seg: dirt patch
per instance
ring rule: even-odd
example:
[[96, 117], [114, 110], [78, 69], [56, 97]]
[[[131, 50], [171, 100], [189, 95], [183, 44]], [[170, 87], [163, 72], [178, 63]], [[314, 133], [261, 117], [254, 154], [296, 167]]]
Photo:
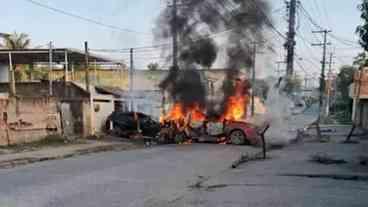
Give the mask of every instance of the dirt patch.
[[44, 138], [38, 141], [27, 143], [4, 146], [0, 147], [0, 154], [8, 154], [26, 152], [34, 151], [39, 150], [43, 148], [50, 147], [61, 147], [71, 145], [82, 144], [86, 144], [86, 140], [84, 139], [78, 139], [72, 140], [72, 141], [60, 135], [49, 135]]

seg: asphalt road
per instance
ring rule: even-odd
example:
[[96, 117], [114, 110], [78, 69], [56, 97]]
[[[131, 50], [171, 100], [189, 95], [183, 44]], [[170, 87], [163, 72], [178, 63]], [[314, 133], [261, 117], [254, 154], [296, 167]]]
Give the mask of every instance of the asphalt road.
[[[7, 170], [0, 170], [0, 207], [99, 207], [103, 206], [130, 207], [243, 207], [247, 206], [256, 207], [344, 207], [348, 206], [363, 207], [368, 206], [368, 167], [360, 166], [356, 161], [357, 156], [367, 153], [368, 140], [358, 145], [343, 145], [336, 141], [335, 143], [301, 143], [289, 146], [281, 150], [272, 151], [267, 154], [272, 158], [267, 160], [247, 163], [234, 170], [229, 168], [232, 162], [242, 153], [255, 153], [261, 149], [246, 146], [214, 145], [200, 144], [196, 145], [166, 146], [140, 150], [117, 152], [109, 152], [62, 160], [58, 160], [29, 165]], [[332, 153], [349, 161], [347, 165], [323, 165], [309, 161], [311, 155], [317, 152]], [[365, 180], [342, 180], [331, 178], [313, 178], [303, 175], [307, 174], [326, 175], [361, 175]]]
[[0, 207], [46, 207], [50, 206], [57, 207], [61, 206], [76, 207], [86, 206], [90, 207], [113, 206], [135, 207], [148, 206], [169, 206], [191, 191], [189, 186], [209, 176], [217, 176], [227, 171], [233, 160], [237, 159], [242, 152], [252, 152], [260, 150], [250, 147], [223, 145], [202, 145], [167, 146], [141, 150], [118, 152], [110, 152], [75, 158], [46, 162], [0, 171]]

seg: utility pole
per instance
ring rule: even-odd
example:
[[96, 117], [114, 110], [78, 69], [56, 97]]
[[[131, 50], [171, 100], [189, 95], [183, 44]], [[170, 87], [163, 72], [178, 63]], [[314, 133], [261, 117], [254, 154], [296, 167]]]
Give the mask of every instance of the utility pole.
[[327, 83], [327, 93], [326, 106], [326, 110], [325, 112], [327, 117], [329, 115], [330, 111], [331, 94], [332, 80], [332, 70], [333, 58], [333, 54], [331, 51], [330, 56], [329, 65], [329, 69], [327, 77], [328, 82]]
[[94, 101], [93, 96], [90, 85], [90, 81], [89, 64], [89, 52], [88, 43], [86, 40], [84, 44], [85, 50], [85, 77], [86, 75], [85, 79], [86, 89], [89, 94], [90, 104], [90, 114], [89, 125], [90, 123], [89, 131], [89, 135], [94, 135], [95, 130], [94, 125], [95, 110], [94, 109]]
[[281, 77], [283, 72], [285, 72], [284, 68], [283, 71], [280, 67], [281, 64], [285, 64], [287, 62], [283, 61], [276, 61], [277, 67], [276, 72], [278, 77]]
[[173, 46], [173, 65], [174, 69], [178, 69], [178, 42], [177, 25], [177, 0], [173, 0], [172, 11], [172, 28]]
[[134, 50], [132, 47], [130, 50], [130, 61], [129, 78], [129, 99], [130, 111], [134, 111], [133, 96], [133, 92], [134, 82], [133, 84], [134, 78], [133, 80], [134, 72]]
[[286, 2], [289, 9], [288, 15], [289, 17], [289, 23], [287, 37], [287, 42], [285, 43], [285, 47], [287, 51], [286, 61], [287, 65], [286, 73], [287, 77], [292, 77], [292, 76], [294, 72], [294, 65], [295, 47], [296, 43], [295, 39], [296, 31], [295, 33], [296, 18], [296, 14], [297, 0], [290, 0], [290, 2]]
[[327, 34], [331, 32], [330, 30], [321, 30], [319, 31], [313, 31], [313, 33], [322, 33], [323, 35], [323, 43], [312, 44], [312, 46], [322, 46], [323, 48], [322, 60], [321, 65], [320, 85], [320, 91], [319, 104], [320, 116], [321, 114], [323, 105], [323, 101], [325, 88], [325, 77], [326, 59], [326, 55], [327, 45], [331, 45], [331, 43], [328, 43], [327, 40]]
[[12, 57], [12, 53], [10, 52], [8, 53], [9, 59], [9, 72], [8, 76], [9, 82], [9, 86], [10, 94], [11, 96], [15, 96], [16, 94], [15, 80], [14, 69]]
[[253, 58], [252, 75], [252, 87], [251, 106], [251, 116], [253, 117], [255, 114], [255, 89], [256, 69], [256, 59], [257, 47], [257, 43], [255, 42], [253, 42]]
[[86, 76], [85, 79], [86, 88], [89, 93], [91, 92], [90, 87], [90, 83], [89, 66], [89, 52], [88, 43], [86, 40], [84, 45], [85, 49], [85, 76]]
[[53, 96], [53, 73], [52, 75], [53, 69], [53, 44], [50, 40], [49, 47], [49, 96]]
[[260, 42], [254, 42], [256, 41], [252, 42], [253, 48], [253, 55], [252, 60], [253, 58], [252, 73], [252, 87], [251, 104], [251, 116], [254, 116], [255, 114], [255, 91], [256, 73], [256, 61], [257, 53], [260, 53], [258, 52], [257, 51], [257, 45], [260, 44], [264, 43], [264, 41]]

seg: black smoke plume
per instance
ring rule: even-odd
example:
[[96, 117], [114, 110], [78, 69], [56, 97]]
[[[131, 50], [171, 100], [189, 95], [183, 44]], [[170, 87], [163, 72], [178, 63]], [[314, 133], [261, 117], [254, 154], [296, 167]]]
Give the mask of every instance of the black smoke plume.
[[[244, 72], [249, 69], [253, 62], [252, 42], [259, 41], [264, 39], [263, 31], [271, 24], [270, 20], [268, 16], [270, 7], [266, 0], [179, 0], [177, 20], [175, 23], [178, 33], [179, 45], [179, 68], [172, 68], [169, 75], [160, 85], [162, 89], [170, 91], [172, 98], [176, 101], [188, 102], [193, 101], [199, 102], [205, 104], [206, 91], [199, 73], [192, 70], [199, 65], [206, 68], [210, 68], [218, 56], [218, 47], [224, 48], [226, 52], [227, 66], [228, 70], [223, 88], [224, 96], [223, 102], [234, 93], [234, 84], [239, 76], [240, 70], [244, 68]], [[159, 16], [154, 32], [156, 40], [162, 42], [170, 42], [172, 37], [172, 26], [174, 25], [172, 13], [172, 7], [168, 7]], [[212, 38], [220, 35], [226, 39], [225, 44], [219, 47]], [[171, 51], [163, 50], [163, 55], [170, 56]], [[189, 68], [192, 72], [184, 72]], [[200, 87], [200, 90], [194, 87]], [[191, 94], [195, 91], [195, 95]]]

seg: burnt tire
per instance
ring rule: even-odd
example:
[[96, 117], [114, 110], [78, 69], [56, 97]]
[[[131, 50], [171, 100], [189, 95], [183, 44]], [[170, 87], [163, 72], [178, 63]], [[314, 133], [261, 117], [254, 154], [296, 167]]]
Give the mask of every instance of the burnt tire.
[[238, 145], [242, 145], [249, 144], [249, 143], [245, 134], [242, 130], [238, 129], [234, 129], [236, 130], [231, 131], [229, 135], [229, 137], [231, 144]]
[[183, 143], [186, 139], [186, 137], [185, 133], [181, 132], [183, 133], [180, 133], [176, 134], [174, 138], [175, 144], [179, 144]]

